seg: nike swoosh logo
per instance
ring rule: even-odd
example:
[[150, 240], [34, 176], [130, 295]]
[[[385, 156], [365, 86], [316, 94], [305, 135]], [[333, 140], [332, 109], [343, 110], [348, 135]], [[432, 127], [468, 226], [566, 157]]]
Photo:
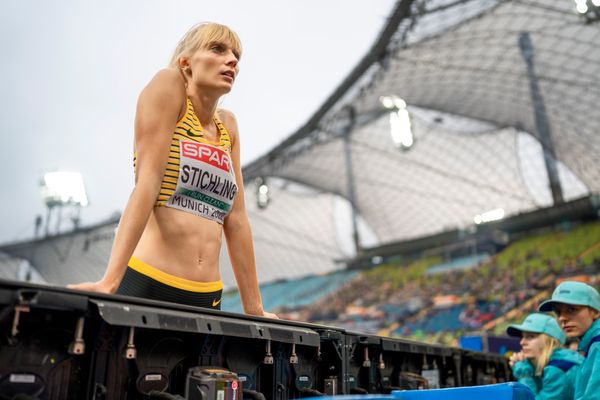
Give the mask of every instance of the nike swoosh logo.
[[212, 306], [215, 307], [220, 304], [221, 300], [222, 299], [215, 299], [214, 301], [213, 299]]
[[188, 136], [193, 137], [203, 137], [203, 134], [202, 133], [198, 134], [194, 133], [188, 128], [186, 132]]

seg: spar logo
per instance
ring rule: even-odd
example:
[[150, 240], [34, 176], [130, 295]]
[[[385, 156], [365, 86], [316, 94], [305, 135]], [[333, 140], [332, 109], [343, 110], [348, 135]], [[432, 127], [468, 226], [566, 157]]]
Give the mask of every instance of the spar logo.
[[231, 165], [231, 160], [228, 153], [218, 148], [204, 144], [192, 142], [182, 142], [182, 152], [183, 156], [204, 162], [228, 172], [230, 171]]

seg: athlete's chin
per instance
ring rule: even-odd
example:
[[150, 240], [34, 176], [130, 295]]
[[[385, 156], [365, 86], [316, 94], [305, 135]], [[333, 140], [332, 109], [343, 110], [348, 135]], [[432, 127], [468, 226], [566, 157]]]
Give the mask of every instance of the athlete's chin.
[[213, 82], [212, 84], [198, 85], [199, 90], [204, 93], [210, 93], [213, 95], [221, 96], [230, 93], [233, 88], [233, 83], [225, 82], [221, 82], [215, 83]]
[[212, 89], [211, 91], [218, 96], [222, 96], [227, 94], [231, 92], [232, 91], [232, 87], [230, 84], [229, 86], [223, 85], [218, 85], [220, 86], [210, 88]]
[[226, 79], [218, 79], [215, 81], [213, 81], [213, 88], [220, 91], [227, 92], [227, 93], [232, 90], [234, 84], [234, 80], [229, 78], [230, 77], [226, 77]]
[[221, 87], [223, 94], [225, 94], [230, 93], [233, 88], [233, 83], [229, 84], [226, 84]]

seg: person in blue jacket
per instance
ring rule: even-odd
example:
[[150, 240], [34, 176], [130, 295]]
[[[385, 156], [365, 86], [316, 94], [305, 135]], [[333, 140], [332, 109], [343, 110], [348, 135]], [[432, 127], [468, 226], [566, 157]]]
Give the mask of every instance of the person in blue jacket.
[[576, 352], [563, 348], [566, 336], [552, 316], [539, 313], [534, 313], [527, 316], [521, 325], [511, 325], [506, 329], [509, 336], [521, 337], [521, 351], [512, 355], [509, 362], [514, 375], [519, 382], [529, 387], [535, 395], [536, 400], [544, 400], [548, 399], [559, 400], [572, 400], [574, 393], [574, 382], [578, 367], [584, 358]]
[[559, 284], [553, 293], [552, 298], [540, 304], [539, 311], [554, 311], [557, 315], [558, 323], [569, 338], [579, 338], [578, 350], [585, 358], [578, 370], [575, 381], [575, 400], [600, 400], [600, 295], [596, 289], [582, 282], [566, 281]]

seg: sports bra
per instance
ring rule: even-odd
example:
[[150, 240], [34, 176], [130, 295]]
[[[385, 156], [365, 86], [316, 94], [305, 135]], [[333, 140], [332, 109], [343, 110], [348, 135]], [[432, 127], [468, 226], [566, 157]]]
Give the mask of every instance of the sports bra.
[[[231, 156], [231, 140], [228, 132], [219, 118], [215, 115], [213, 120], [220, 134], [218, 142], [210, 142], [205, 138], [202, 126], [194, 111], [192, 101], [188, 98], [186, 102], [186, 111], [175, 127], [171, 142], [168, 163], [163, 177], [159, 194], [155, 203], [155, 207], [164, 206], [179, 209], [223, 224], [225, 218], [231, 210], [238, 188], [235, 177]], [[136, 166], [136, 154], [134, 150], [134, 170]]]

